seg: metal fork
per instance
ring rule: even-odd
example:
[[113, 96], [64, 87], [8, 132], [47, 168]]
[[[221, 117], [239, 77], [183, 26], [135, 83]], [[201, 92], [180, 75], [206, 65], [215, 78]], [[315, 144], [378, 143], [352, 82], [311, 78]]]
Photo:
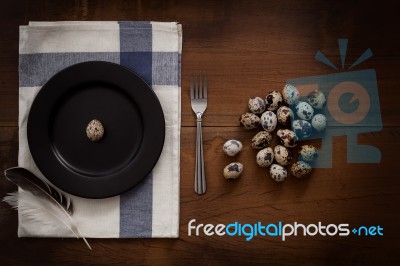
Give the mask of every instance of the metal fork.
[[191, 105], [192, 109], [196, 116], [197, 120], [196, 146], [196, 151], [195, 174], [195, 185], [194, 183], [195, 192], [200, 195], [204, 194], [206, 190], [205, 170], [204, 163], [203, 145], [202, 132], [202, 116], [205, 111], [207, 107], [207, 80], [204, 75], [196, 76], [192, 76], [190, 82], [190, 89]]

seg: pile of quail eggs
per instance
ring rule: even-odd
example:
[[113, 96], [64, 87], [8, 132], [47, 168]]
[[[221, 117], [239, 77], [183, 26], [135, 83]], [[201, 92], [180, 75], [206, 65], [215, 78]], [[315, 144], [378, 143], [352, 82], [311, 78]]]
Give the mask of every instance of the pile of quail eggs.
[[[298, 152], [298, 161], [293, 163], [293, 149], [297, 146], [299, 141], [309, 138], [314, 133], [324, 131], [327, 125], [327, 120], [323, 112], [326, 101], [325, 95], [321, 91], [317, 90], [310, 93], [303, 102], [296, 87], [287, 83], [281, 92], [276, 91], [272, 91], [267, 94], [265, 100], [260, 97], [251, 97], [248, 102], [249, 112], [242, 115], [239, 120], [241, 127], [247, 130], [257, 129], [261, 126], [263, 130], [259, 132], [252, 138], [251, 145], [254, 149], [258, 150], [256, 157], [257, 164], [261, 167], [269, 167], [269, 173], [272, 179], [278, 182], [284, 181], [288, 174], [288, 167], [292, 175], [298, 178], [302, 178], [310, 174], [312, 170], [312, 163], [318, 158], [318, 151], [313, 145], [302, 145]], [[226, 179], [235, 179], [239, 177], [243, 170], [243, 164], [235, 162], [228, 165], [224, 168], [223, 174]], [[228, 140], [223, 147], [224, 153], [229, 156], [235, 156], [242, 150], [243, 144], [237, 140]], [[275, 131], [280, 144], [273, 147], [271, 145], [273, 141]]]

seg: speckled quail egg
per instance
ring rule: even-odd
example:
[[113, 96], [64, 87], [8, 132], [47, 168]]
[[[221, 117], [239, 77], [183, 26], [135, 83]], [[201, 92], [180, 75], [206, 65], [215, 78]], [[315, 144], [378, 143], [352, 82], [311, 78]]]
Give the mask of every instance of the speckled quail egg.
[[261, 124], [265, 131], [272, 132], [275, 130], [277, 123], [277, 118], [276, 114], [271, 111], [267, 111], [263, 113], [261, 117]]
[[86, 133], [89, 140], [93, 142], [96, 142], [102, 139], [104, 135], [104, 128], [102, 124], [99, 120], [95, 119], [92, 119], [88, 124], [86, 129]]
[[265, 102], [262, 98], [258, 97], [251, 97], [249, 100], [248, 105], [250, 112], [254, 113], [255, 114], [261, 114], [265, 111], [266, 107], [266, 103]]
[[326, 129], [327, 123], [327, 119], [325, 115], [321, 114], [316, 114], [312, 119], [311, 123], [313, 128], [314, 129], [319, 132], [320, 132]]
[[270, 173], [271, 178], [278, 182], [283, 182], [287, 176], [287, 172], [285, 168], [283, 166], [276, 164], [272, 164], [269, 171]]
[[281, 104], [282, 106], [283, 100], [281, 93], [277, 91], [272, 91], [268, 93], [265, 100], [266, 104], [266, 109], [269, 111], [276, 111]]
[[297, 145], [297, 141], [298, 139], [296, 135], [292, 130], [286, 129], [280, 129], [277, 131], [277, 135], [281, 144], [286, 147], [294, 147]]
[[256, 115], [252, 113], [244, 113], [246, 114], [242, 114], [239, 120], [241, 126], [246, 129], [249, 130], [256, 128], [260, 125], [260, 118]]
[[312, 91], [308, 96], [307, 100], [310, 105], [316, 109], [322, 110], [326, 103], [326, 98], [322, 91], [318, 90], [314, 90], [316, 91]]
[[302, 178], [310, 174], [312, 170], [312, 167], [307, 163], [303, 161], [299, 161], [291, 165], [291, 173], [297, 178]]
[[285, 106], [282, 106], [278, 108], [276, 115], [277, 115], [277, 119], [280, 124], [284, 126], [289, 126], [291, 121], [292, 120], [294, 116], [292, 111], [289, 107]]
[[223, 149], [224, 153], [229, 156], [234, 156], [236, 155], [242, 150], [243, 146], [241, 142], [237, 140], [231, 139], [233, 140], [229, 140], [224, 144]]
[[299, 153], [299, 158], [302, 160], [307, 162], [311, 162], [315, 161], [318, 157], [318, 151], [314, 146], [310, 145], [303, 145], [300, 150]]
[[296, 113], [299, 118], [303, 120], [311, 120], [314, 114], [314, 110], [311, 105], [306, 102], [303, 102], [301, 101], [297, 103], [295, 107]]
[[307, 121], [303, 120], [294, 120], [292, 124], [292, 129], [300, 140], [308, 137], [311, 136], [312, 132], [312, 128], [311, 124]]
[[243, 170], [243, 164], [242, 164], [238, 162], [233, 162], [226, 166], [223, 171], [223, 175], [225, 178], [226, 179], [236, 179], [242, 174]]
[[290, 84], [286, 84], [282, 91], [282, 95], [284, 100], [287, 104], [292, 105], [296, 104], [299, 100], [299, 92], [296, 87]]
[[254, 149], [262, 149], [270, 145], [270, 144], [272, 140], [272, 134], [266, 131], [260, 131], [252, 138], [252, 142], [251, 144]]
[[274, 152], [272, 148], [270, 146], [259, 151], [256, 156], [256, 161], [259, 166], [263, 167], [267, 167], [271, 165], [274, 159]]
[[277, 145], [274, 149], [274, 153], [275, 161], [279, 164], [283, 166], [290, 164], [293, 158], [292, 151], [285, 147], [281, 145]]

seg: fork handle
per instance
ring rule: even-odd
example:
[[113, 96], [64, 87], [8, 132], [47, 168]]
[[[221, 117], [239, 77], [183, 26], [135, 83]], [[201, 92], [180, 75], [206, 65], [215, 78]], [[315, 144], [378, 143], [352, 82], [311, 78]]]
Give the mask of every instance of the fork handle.
[[196, 144], [196, 152], [195, 173], [195, 192], [199, 195], [203, 195], [206, 191], [206, 182], [205, 178], [204, 159], [203, 147], [202, 130], [202, 119], [198, 117], [197, 119], [197, 123]]

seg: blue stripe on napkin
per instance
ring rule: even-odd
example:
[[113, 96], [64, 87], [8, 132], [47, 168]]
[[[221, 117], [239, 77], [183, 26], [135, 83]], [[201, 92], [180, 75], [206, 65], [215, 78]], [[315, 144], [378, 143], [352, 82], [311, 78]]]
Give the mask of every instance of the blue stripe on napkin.
[[150, 52], [121, 52], [120, 55], [120, 63], [121, 65], [126, 67], [133, 71], [143, 79], [147, 84], [151, 85], [153, 84], [152, 75], [152, 53]]
[[178, 85], [179, 81], [179, 75], [177, 70], [179, 66], [179, 54], [174, 52], [153, 52], [153, 64], [152, 68], [153, 74], [152, 76], [153, 84], [162, 85]]
[[139, 237], [152, 237], [152, 198], [153, 178], [151, 173], [148, 176], [131, 190], [121, 194], [120, 199], [120, 238]]
[[[131, 190], [120, 195], [120, 238], [137, 237], [152, 237], [152, 225], [153, 183], [152, 174], [149, 174], [143, 181]], [[120, 22], [120, 64], [132, 70], [144, 79], [150, 86], [153, 85], [152, 72], [153, 59], [152, 52], [152, 30], [150, 22]]]
[[105, 61], [120, 64], [130, 69], [142, 77], [147, 84], [152, 85], [179, 85], [180, 79], [178, 68], [180, 63], [180, 54], [172, 52], [123, 52], [119, 53], [107, 52], [101, 52], [91, 53], [87, 52], [73, 53], [70, 52], [66, 53], [52, 53], [30, 54], [19, 54], [19, 83], [21, 87], [27, 87], [42, 86], [54, 75], [65, 68], [78, 63], [89, 61]]
[[50, 53], [28, 54], [19, 54], [19, 87], [29, 87], [42, 86], [54, 75], [65, 68], [78, 63], [89, 61], [105, 61], [120, 64], [120, 54], [112, 52], [79, 52], [75, 53]]
[[152, 27], [150, 22], [119, 22], [120, 32], [120, 52], [152, 52]]

